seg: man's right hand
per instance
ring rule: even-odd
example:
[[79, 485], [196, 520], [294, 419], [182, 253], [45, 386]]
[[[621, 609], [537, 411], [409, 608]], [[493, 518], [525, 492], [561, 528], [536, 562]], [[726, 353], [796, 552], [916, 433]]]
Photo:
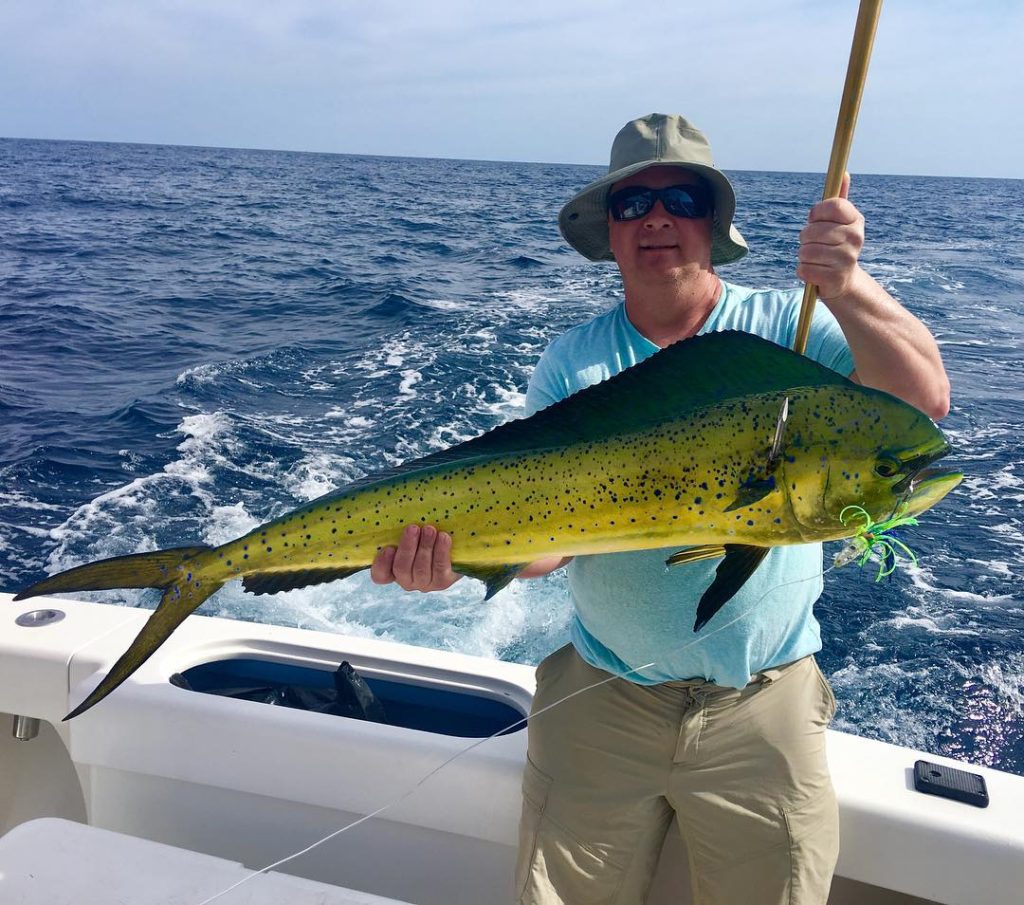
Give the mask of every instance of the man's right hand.
[[405, 591], [434, 591], [447, 589], [463, 576], [452, 570], [451, 561], [452, 538], [445, 532], [440, 532], [432, 525], [423, 526], [412, 524], [405, 528], [397, 548], [389, 546], [381, 549], [371, 566], [370, 574], [373, 581], [378, 584], [398, 583]]
[[[461, 574], [453, 571], [451, 561], [452, 539], [448, 533], [437, 531], [436, 526], [411, 524], [405, 527], [397, 548], [390, 546], [381, 549], [371, 566], [371, 579], [378, 584], [398, 583], [405, 591], [432, 591], [445, 590], [461, 578]], [[567, 564], [572, 557], [561, 558], [556, 556], [538, 560], [526, 566], [518, 577], [533, 578], [545, 575]]]

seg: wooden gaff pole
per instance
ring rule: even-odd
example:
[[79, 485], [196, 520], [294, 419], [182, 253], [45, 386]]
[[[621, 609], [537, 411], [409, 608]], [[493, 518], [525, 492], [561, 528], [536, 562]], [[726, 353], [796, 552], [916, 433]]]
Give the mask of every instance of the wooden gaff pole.
[[[878, 20], [880, 14], [882, 0], [861, 0], [850, 55], [847, 72], [822, 199], [832, 198], [838, 196], [848, 161]], [[805, 352], [818, 291], [818, 286], [809, 282], [805, 286], [793, 349], [801, 355]]]

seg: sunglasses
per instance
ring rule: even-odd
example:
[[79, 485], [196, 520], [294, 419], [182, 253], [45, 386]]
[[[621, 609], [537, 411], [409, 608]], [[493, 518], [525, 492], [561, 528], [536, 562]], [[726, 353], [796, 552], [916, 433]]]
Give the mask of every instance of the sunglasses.
[[702, 184], [669, 186], [661, 189], [655, 189], [642, 186], [631, 186], [612, 193], [608, 198], [608, 210], [615, 221], [629, 221], [647, 216], [657, 201], [661, 201], [666, 211], [672, 216], [691, 219], [703, 218], [711, 211], [712, 199], [709, 191]]

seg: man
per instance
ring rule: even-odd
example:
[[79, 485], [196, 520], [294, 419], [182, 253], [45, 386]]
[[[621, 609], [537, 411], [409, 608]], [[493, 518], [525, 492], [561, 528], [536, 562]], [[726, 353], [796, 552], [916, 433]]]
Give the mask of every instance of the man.
[[[666, 831], [674, 818], [688, 847], [695, 902], [705, 905], [819, 905], [826, 900], [838, 849], [838, 816], [824, 751], [824, 735], [836, 703], [812, 656], [822, 645], [812, 607], [822, 588], [820, 544], [775, 548], [728, 605], [734, 618], [695, 636], [692, 630], [697, 602], [713, 578], [717, 560], [664, 569], [665, 550], [578, 557], [568, 564], [574, 612], [570, 644], [539, 665], [534, 711], [563, 702], [531, 721], [517, 879], [517, 901], [534, 905], [642, 904]], [[568, 243], [592, 260], [615, 260], [623, 279], [624, 303], [554, 340], [542, 357], [528, 389], [527, 408], [533, 412], [636, 363], [671, 343], [705, 332], [739, 328], [791, 347], [799, 314], [800, 291], [749, 290], [720, 280], [715, 267], [740, 259], [748, 249], [732, 222], [736, 201], [730, 182], [714, 165], [706, 137], [680, 116], [651, 115], [625, 125], [614, 141], [608, 174], [579, 192], [562, 210], [559, 225]], [[800, 237], [798, 276], [819, 286], [819, 299], [806, 354], [859, 382], [891, 392], [937, 419], [948, 411], [948, 384], [936, 344], [926, 329], [858, 265], [865, 222], [848, 198], [848, 175], [838, 198], [815, 204]], [[459, 577], [451, 569], [451, 538], [431, 527], [408, 526], [398, 547], [382, 551], [372, 569], [373, 580], [425, 591], [446, 588]], [[551, 559], [532, 564], [522, 576], [541, 575], [569, 561]]]

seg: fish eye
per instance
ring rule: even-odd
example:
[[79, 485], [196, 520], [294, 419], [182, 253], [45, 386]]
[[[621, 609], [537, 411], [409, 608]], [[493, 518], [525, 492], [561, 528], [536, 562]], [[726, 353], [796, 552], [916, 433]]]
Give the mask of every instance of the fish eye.
[[895, 459], [888, 457], [884, 457], [878, 461], [874, 469], [876, 475], [883, 478], [888, 478], [896, 476], [900, 472], [901, 468], [900, 463]]

